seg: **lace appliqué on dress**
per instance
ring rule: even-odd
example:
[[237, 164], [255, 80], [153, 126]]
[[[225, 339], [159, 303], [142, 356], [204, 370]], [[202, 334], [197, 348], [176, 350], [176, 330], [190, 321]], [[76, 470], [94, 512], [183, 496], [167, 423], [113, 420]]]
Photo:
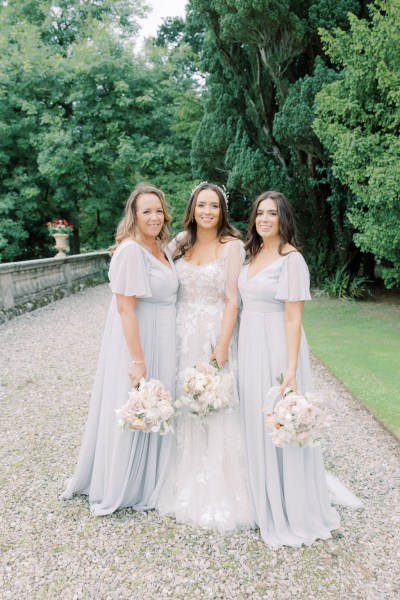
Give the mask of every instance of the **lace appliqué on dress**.
[[[199, 527], [225, 532], [240, 528], [250, 528], [254, 526], [253, 507], [248, 488], [244, 449], [239, 418], [237, 389], [235, 385], [234, 410], [222, 410], [210, 415], [203, 421], [193, 418], [184, 409], [176, 422], [171, 461], [158, 501], [158, 509], [161, 513], [174, 516], [177, 520]], [[206, 265], [198, 266], [190, 264], [182, 258], [175, 263], [180, 285], [177, 309], [177, 338], [178, 354], [177, 377], [177, 399], [182, 393], [182, 382], [181, 375], [186, 368], [195, 366], [198, 362], [208, 360], [218, 341], [225, 306], [226, 284], [226, 252], [219, 259]], [[230, 345], [228, 360], [223, 369], [237, 377], [236, 337]]]

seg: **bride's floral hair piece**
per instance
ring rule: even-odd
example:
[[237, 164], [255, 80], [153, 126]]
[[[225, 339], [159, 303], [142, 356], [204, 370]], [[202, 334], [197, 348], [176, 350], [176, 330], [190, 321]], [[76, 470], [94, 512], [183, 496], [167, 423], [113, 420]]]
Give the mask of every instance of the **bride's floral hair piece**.
[[220, 186], [216, 184], [211, 184], [207, 181], [203, 181], [193, 187], [190, 193], [191, 197], [197, 190], [199, 188], [202, 186], [213, 186], [214, 188], [218, 188], [222, 196], [225, 201], [226, 206], [228, 209], [229, 199], [229, 193], [224, 185]]

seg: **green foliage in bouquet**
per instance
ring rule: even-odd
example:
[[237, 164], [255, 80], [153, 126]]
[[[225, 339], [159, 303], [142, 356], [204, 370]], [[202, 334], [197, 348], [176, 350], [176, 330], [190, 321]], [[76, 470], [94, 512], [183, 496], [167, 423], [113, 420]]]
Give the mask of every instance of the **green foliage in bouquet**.
[[190, 154], [191, 141], [202, 113], [196, 81], [192, 77], [196, 62], [195, 54], [182, 36], [182, 21], [173, 22], [169, 36], [161, 35], [159, 45], [150, 40], [141, 55], [134, 46], [139, 17], [145, 13], [143, 0], [109, 0], [98, 2], [75, 0], [55, 4], [47, 0], [2, 3], [0, 10], [0, 50], [2, 58], [0, 77], [0, 261], [29, 259], [53, 255], [45, 224], [55, 213], [75, 225], [71, 243], [72, 252], [79, 252], [81, 242], [84, 247], [105, 248], [111, 243], [129, 193], [141, 181], [148, 181], [165, 189], [178, 229], [184, 205], [192, 185]]

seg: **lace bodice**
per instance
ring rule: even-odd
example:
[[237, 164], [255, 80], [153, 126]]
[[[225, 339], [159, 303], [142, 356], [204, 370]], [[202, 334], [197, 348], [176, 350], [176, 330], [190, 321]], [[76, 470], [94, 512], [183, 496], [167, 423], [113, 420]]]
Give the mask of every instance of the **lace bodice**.
[[199, 266], [189, 263], [183, 257], [176, 262], [176, 268], [180, 286], [178, 297], [178, 306], [182, 305], [213, 306], [221, 308], [227, 298], [235, 305], [239, 306], [238, 278], [244, 259], [244, 250], [242, 241], [234, 239], [225, 243], [221, 255], [217, 260]]
[[201, 345], [198, 349], [197, 360], [207, 360], [217, 343], [219, 337], [222, 318], [225, 305], [225, 275], [224, 260], [222, 256], [218, 260], [199, 266], [188, 263], [183, 257], [175, 262], [179, 283], [177, 310], [177, 327], [178, 349], [182, 356], [186, 356], [191, 353], [191, 338], [199, 327], [204, 331], [201, 337]]
[[[172, 515], [178, 520], [192, 525], [226, 532], [239, 528], [249, 528], [253, 526], [254, 517], [247, 482], [244, 450], [238, 411], [239, 407], [237, 390], [234, 386], [231, 410], [221, 410], [207, 417], [202, 423], [188, 414], [187, 410], [182, 410], [176, 420], [172, 454], [169, 469], [160, 494], [158, 507], [161, 513]], [[220, 257], [215, 261], [199, 266], [189, 263], [183, 258], [178, 259], [175, 264], [180, 286], [178, 294], [177, 315], [177, 399], [183, 394], [183, 375], [186, 368], [194, 366], [200, 362], [208, 362], [219, 340], [223, 315], [227, 299], [237, 305], [238, 301], [237, 279], [244, 256], [242, 241], [232, 240], [225, 243]], [[228, 358], [223, 370], [236, 378], [237, 366], [235, 333], [228, 350]]]
[[178, 353], [186, 358], [193, 351], [191, 338], [199, 328], [201, 332], [197, 352], [193, 360], [208, 360], [218, 342], [226, 298], [230, 299], [234, 304], [238, 304], [239, 297], [237, 283], [238, 277], [243, 259], [243, 243], [237, 239], [226, 243], [220, 257], [215, 261], [199, 266], [189, 263], [182, 257], [175, 262], [179, 283], [177, 310], [177, 327]]
[[225, 296], [225, 279], [224, 256], [208, 264], [197, 266], [187, 262], [183, 257], [176, 262], [176, 269], [179, 281], [178, 306], [183, 305], [198, 305], [207, 306], [217, 305], [220, 307], [224, 304]]

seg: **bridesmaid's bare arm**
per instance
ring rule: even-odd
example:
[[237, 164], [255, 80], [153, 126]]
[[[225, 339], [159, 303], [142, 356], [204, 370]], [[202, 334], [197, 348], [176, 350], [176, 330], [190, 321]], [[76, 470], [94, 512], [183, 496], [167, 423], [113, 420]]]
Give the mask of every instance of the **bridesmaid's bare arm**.
[[280, 389], [281, 393], [288, 387], [294, 391], [297, 391], [296, 375], [301, 336], [302, 314], [304, 303], [302, 300], [297, 302], [286, 302], [284, 315], [287, 344], [288, 362], [287, 369]]
[[131, 355], [132, 359], [128, 373], [134, 387], [137, 385], [142, 377], [146, 377], [147, 370], [145, 364], [143, 351], [140, 339], [138, 323], [136, 313], [137, 298], [133, 296], [126, 296], [119, 294], [115, 294], [118, 313], [120, 314], [124, 337]]

